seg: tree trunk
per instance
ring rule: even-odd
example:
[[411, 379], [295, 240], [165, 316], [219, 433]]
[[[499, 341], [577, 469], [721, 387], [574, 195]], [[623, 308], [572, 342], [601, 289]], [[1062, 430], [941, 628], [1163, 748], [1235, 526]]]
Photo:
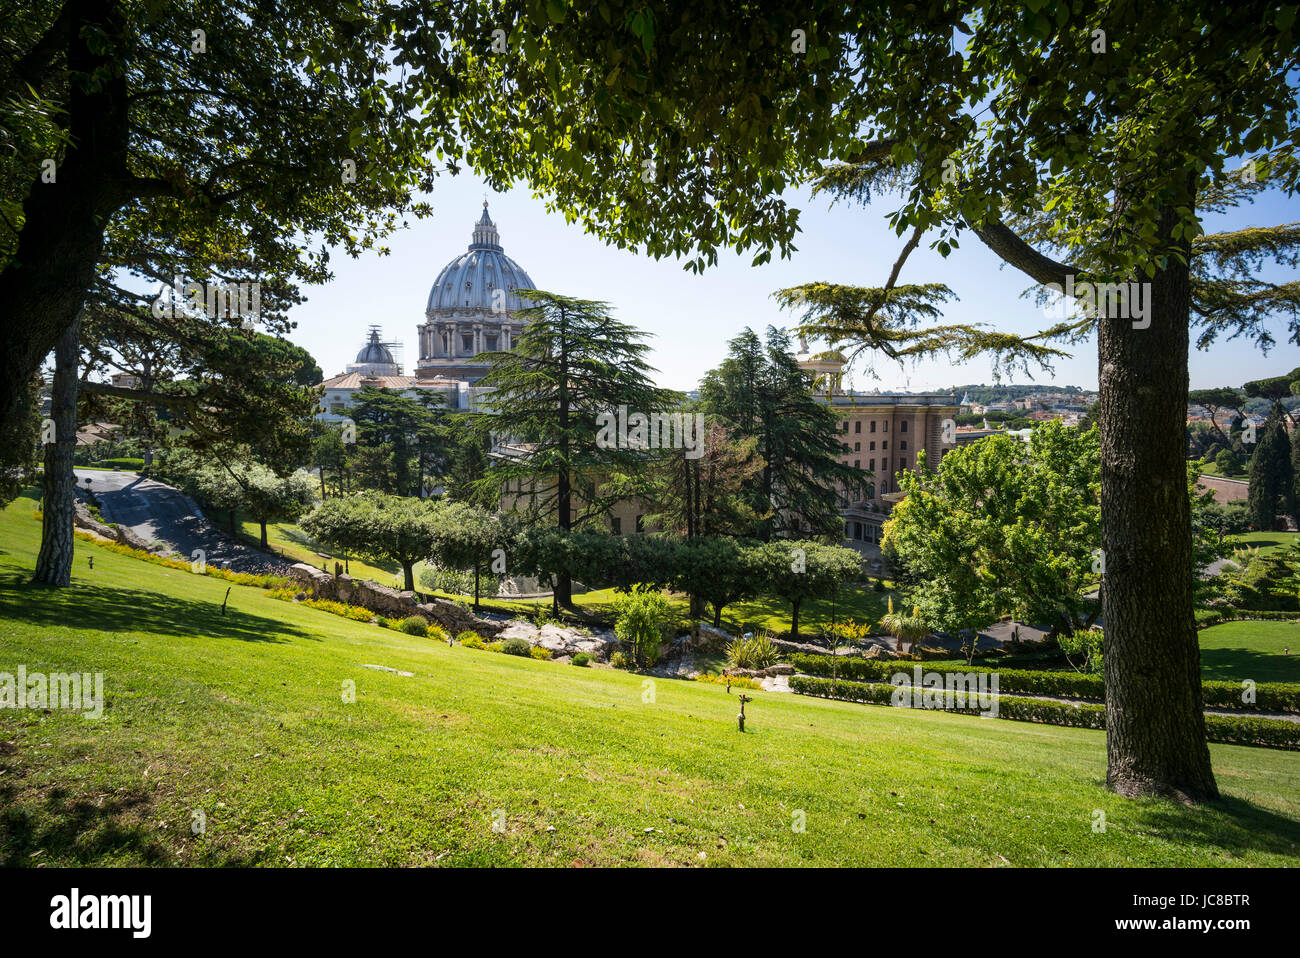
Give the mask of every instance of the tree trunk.
[[101, 48], [100, 37], [116, 38], [126, 31], [117, 5], [99, 0], [73, 0], [67, 33], [59, 42], [65, 47], [70, 80], [66, 108], [67, 146], [53, 182], [47, 182], [46, 169], [38, 168], [23, 200], [23, 226], [12, 258], [0, 273], [0, 301], [4, 311], [0, 329], [0, 416], [8, 423], [20, 414], [25, 388], [45, 357], [78, 318], [102, 251], [104, 223], [127, 198], [127, 99], [123, 55], [111, 39]]
[[402, 566], [404, 577], [404, 590], [414, 592], [413, 562], [403, 561]]
[[55, 349], [55, 372], [51, 393], [51, 414], [55, 430], [54, 441], [44, 444], [44, 489], [41, 545], [32, 582], [61, 588], [69, 586], [74, 555], [74, 513], [75, 491], [74, 455], [77, 429], [76, 410], [78, 387], [77, 366], [81, 320], [79, 314], [59, 338]]
[[259, 519], [260, 535], [260, 545], [263, 551], [269, 551], [267, 533], [267, 522], [263, 519]]
[[480, 565], [476, 562], [474, 567], [475, 575], [474, 610], [476, 614], [480, 611]]
[[[1104, 639], [1107, 740], [1107, 785], [1124, 796], [1157, 795], [1189, 800], [1214, 799], [1218, 794], [1209, 757], [1203, 712], [1199, 649], [1193, 614], [1190, 510], [1186, 485], [1184, 439], [1187, 401], [1190, 289], [1188, 266], [1173, 259], [1151, 279], [1149, 328], [1135, 330], [1132, 318], [1099, 318], [1099, 357]], [[1172, 211], [1164, 216], [1159, 236], [1171, 236]]]
[[794, 601], [792, 604], [792, 616], [791, 635], [792, 641], [798, 641], [799, 635], [799, 617], [800, 601]]
[[722, 606], [718, 604], [714, 604], [714, 609], [713, 624], [715, 628], [721, 628], [721, 622]]

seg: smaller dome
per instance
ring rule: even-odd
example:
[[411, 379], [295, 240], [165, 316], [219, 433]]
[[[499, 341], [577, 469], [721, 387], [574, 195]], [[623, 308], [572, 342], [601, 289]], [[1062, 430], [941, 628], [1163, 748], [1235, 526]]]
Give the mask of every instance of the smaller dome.
[[379, 340], [379, 331], [377, 327], [372, 327], [370, 331], [370, 338], [357, 355], [355, 362], [359, 364], [394, 364], [395, 360], [390, 349]]

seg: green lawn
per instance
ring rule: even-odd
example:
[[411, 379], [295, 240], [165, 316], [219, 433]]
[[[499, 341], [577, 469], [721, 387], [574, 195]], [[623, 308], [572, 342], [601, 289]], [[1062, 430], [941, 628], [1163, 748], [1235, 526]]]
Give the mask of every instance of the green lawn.
[[[0, 710], [0, 864], [593, 865], [1300, 865], [1300, 753], [1212, 745], [1223, 801], [1198, 809], [1119, 798], [1102, 788], [1106, 749], [1100, 732], [848, 704], [773, 693], [754, 693], [746, 735], [735, 731], [736, 700], [717, 686], [660, 679], [647, 702], [643, 677], [604, 669], [584, 669], [442, 645], [275, 600], [255, 588], [233, 587], [228, 616], [219, 614], [226, 582], [151, 565], [78, 541], [74, 586], [59, 592], [25, 586], [39, 538], [29, 499], [0, 514], [0, 671], [103, 671], [109, 706], [99, 722], [67, 712]], [[1106, 833], [1092, 831], [1097, 808], [1106, 812]], [[206, 817], [206, 834], [190, 833], [197, 811]], [[341, 689], [355, 681], [356, 703], [344, 703]], [[377, 664], [414, 673], [408, 677], [366, 667]], [[791, 828], [802, 811], [807, 831]]]
[[1236, 621], [1221, 624], [1199, 631], [1203, 678], [1236, 681], [1252, 679], [1258, 682], [1300, 682], [1300, 621]]
[[1292, 532], [1250, 532], [1232, 536], [1231, 540], [1234, 545], [1257, 549], [1263, 555], [1267, 555], [1287, 549], [1300, 540], [1300, 533]]

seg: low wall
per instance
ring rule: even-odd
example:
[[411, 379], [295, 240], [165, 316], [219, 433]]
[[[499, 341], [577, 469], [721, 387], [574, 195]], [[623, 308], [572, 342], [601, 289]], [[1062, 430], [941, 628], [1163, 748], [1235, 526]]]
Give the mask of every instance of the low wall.
[[385, 617], [398, 618], [416, 614], [422, 615], [453, 635], [468, 630], [482, 635], [495, 636], [505, 626], [501, 623], [481, 619], [452, 602], [432, 596], [429, 602], [419, 603], [415, 592], [397, 590], [369, 580], [357, 580], [345, 574], [336, 576], [308, 564], [300, 563], [289, 568], [290, 577], [306, 591], [317, 597], [363, 607]]

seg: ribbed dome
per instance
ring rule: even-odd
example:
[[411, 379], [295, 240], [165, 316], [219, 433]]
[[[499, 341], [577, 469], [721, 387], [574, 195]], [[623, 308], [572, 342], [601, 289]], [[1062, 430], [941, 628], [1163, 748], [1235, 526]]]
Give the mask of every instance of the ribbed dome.
[[372, 328], [369, 341], [359, 352], [355, 360], [356, 364], [395, 364], [395, 359], [389, 348], [379, 341], [379, 330]]
[[512, 259], [503, 253], [496, 226], [490, 218], [485, 201], [482, 217], [474, 226], [473, 239], [467, 251], [442, 269], [434, 283], [428, 298], [427, 311], [473, 308], [490, 309], [494, 308], [494, 290], [504, 290], [504, 307], [511, 311], [526, 308], [529, 304], [510, 290], [536, 288], [528, 274]]

